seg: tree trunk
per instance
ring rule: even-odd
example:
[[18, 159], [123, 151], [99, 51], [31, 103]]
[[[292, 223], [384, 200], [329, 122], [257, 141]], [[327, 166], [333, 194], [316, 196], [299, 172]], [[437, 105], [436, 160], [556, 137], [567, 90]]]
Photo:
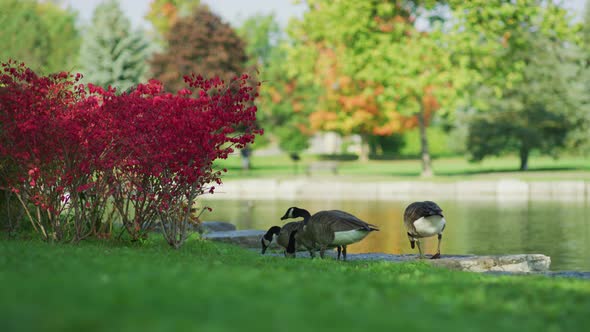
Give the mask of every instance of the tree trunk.
[[426, 122], [424, 116], [424, 111], [422, 108], [418, 116], [421, 145], [422, 170], [421, 176], [426, 177], [431, 177], [433, 174], [431, 163], [431, 158], [430, 158], [428, 142], [426, 126]]
[[250, 156], [251, 152], [249, 147], [245, 147], [239, 152], [241, 152], [242, 162], [242, 169], [245, 170], [250, 170], [251, 168]]
[[369, 147], [368, 135], [361, 135], [361, 147], [360, 154], [359, 158], [361, 162], [367, 162], [369, 161], [370, 145]]
[[524, 146], [522, 146], [520, 150], [520, 171], [527, 171], [528, 169], [528, 165], [529, 151], [528, 147]]

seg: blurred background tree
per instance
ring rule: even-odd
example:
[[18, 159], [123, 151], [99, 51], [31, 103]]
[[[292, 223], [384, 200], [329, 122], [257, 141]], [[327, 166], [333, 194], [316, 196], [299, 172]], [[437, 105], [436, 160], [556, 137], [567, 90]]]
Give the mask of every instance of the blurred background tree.
[[78, 66], [78, 53], [81, 43], [81, 36], [76, 26], [77, 14], [69, 9], [63, 9], [58, 3], [50, 2], [42, 2], [37, 5], [37, 9], [45, 30], [48, 36], [44, 72], [50, 73], [64, 71], [71, 71]]
[[223, 22], [220, 17], [213, 13], [206, 7], [200, 6], [189, 16], [178, 19], [166, 35], [168, 48], [160, 53], [155, 54], [150, 63], [154, 77], [164, 83], [167, 90], [176, 91], [185, 87], [183, 77], [194, 73], [199, 74], [206, 78], [211, 78], [218, 76], [223, 79], [227, 80], [244, 72], [247, 59], [244, 43], [231, 26]]
[[124, 14], [117, 0], [107, 0], [96, 7], [92, 19], [92, 24], [85, 33], [80, 54], [81, 67], [86, 81], [103, 87], [114, 86], [120, 91], [124, 91], [144, 80], [148, 71], [147, 60], [151, 52], [149, 43], [141, 32], [132, 30], [129, 19]]
[[259, 70], [264, 70], [268, 65], [279, 43], [282, 39], [281, 34], [281, 29], [274, 14], [265, 15], [263, 14], [256, 14], [256, 15], [246, 18], [238, 29], [238, 33], [246, 44], [245, 49], [248, 56], [247, 66], [254, 66]]
[[[577, 115], [581, 119], [578, 126], [571, 131], [569, 137], [568, 148], [578, 154], [587, 155], [590, 153], [590, 111], [583, 112], [578, 112]], [[583, 76], [585, 80], [585, 91], [590, 91], [590, 1], [586, 1], [585, 9], [582, 18], [582, 26], [580, 35], [581, 37], [580, 44], [582, 48], [583, 58], [582, 68], [584, 69]], [[590, 103], [590, 100], [585, 100], [586, 104]], [[589, 97], [590, 99], [590, 95], [586, 94]]]
[[[496, 98], [493, 91], [484, 86], [478, 90], [478, 96], [489, 98], [489, 110], [475, 115], [471, 118], [468, 140], [468, 148], [473, 160], [480, 160], [489, 155], [497, 155], [514, 151], [520, 156], [520, 170], [527, 170], [529, 155], [533, 151], [554, 156], [562, 149], [566, 147], [568, 134], [572, 130], [577, 127], [581, 119], [576, 115], [588, 112], [587, 91], [584, 82], [587, 78], [580, 64], [583, 60], [582, 51], [573, 45], [566, 47], [551, 39], [541, 36], [537, 33], [530, 33], [530, 48], [523, 52], [513, 55], [514, 61], [522, 61], [525, 65], [522, 71], [522, 81], [510, 89], [504, 89], [503, 98]], [[578, 112], [585, 108], [586, 112]]]
[[325, 130], [335, 130], [344, 134], [359, 134], [362, 139], [361, 159], [368, 160], [369, 137], [373, 135], [386, 136], [401, 132], [414, 126], [419, 126], [421, 141], [423, 176], [432, 176], [426, 128], [434, 111], [453, 112], [457, 96], [466, 80], [460, 66], [453, 66], [440, 28], [431, 27], [427, 32], [416, 29], [416, 18], [443, 1], [375, 1], [371, 2], [308, 0], [309, 10], [303, 19], [291, 26], [290, 35], [300, 43], [295, 43], [290, 53], [289, 62], [295, 64], [294, 69], [304, 81], [307, 77], [304, 72], [316, 72], [316, 76], [312, 78], [324, 90], [319, 106], [312, 116], [312, 121]]
[[149, 11], [145, 17], [152, 25], [156, 33], [155, 37], [155, 41], [165, 47], [165, 36], [169, 31], [179, 18], [190, 16], [195, 9], [200, 5], [200, 0], [154, 0], [150, 3], [150, 7]]
[[271, 135], [278, 141], [278, 145], [281, 150], [291, 154], [299, 154], [310, 147], [309, 139], [316, 132], [310, 128], [309, 115], [315, 107], [319, 90], [313, 85], [300, 84], [294, 76], [289, 76], [288, 67], [283, 64], [286, 58], [286, 41], [283, 41], [279, 46], [275, 48], [266, 68], [261, 71], [261, 77], [262, 83], [259, 101], [259, 114], [260, 120]]
[[5, 61], [10, 58], [27, 63], [30, 67], [43, 73], [51, 73], [73, 69], [77, 66], [78, 53], [80, 42], [80, 35], [76, 25], [76, 13], [68, 9], [64, 9], [54, 2], [40, 2], [29, 0], [1, 0], [0, 5], [0, 26], [2, 26], [2, 33], [0, 33], [0, 61]]
[[550, 1], [530, 0], [515, 3], [500, 1], [492, 3], [476, 0], [469, 2], [458, 2], [454, 8], [460, 32], [456, 33], [455, 53], [459, 58], [468, 53], [467, 62], [472, 70], [471, 81], [471, 105], [474, 115], [467, 118], [469, 129], [467, 147], [473, 160], [480, 160], [487, 156], [516, 152], [520, 158], [520, 170], [527, 170], [530, 152], [535, 150], [543, 154], [556, 155], [557, 151], [566, 146], [569, 133], [586, 121], [581, 114], [588, 114], [587, 89], [587, 74], [583, 67], [583, 54], [578, 45], [578, 32], [580, 27], [567, 19], [567, 11]]
[[294, 77], [290, 76], [285, 61], [290, 40], [285, 36], [273, 14], [267, 15], [258, 14], [245, 19], [238, 31], [246, 43], [246, 50], [249, 60], [247, 65], [257, 71], [262, 84], [260, 88], [260, 96], [257, 101], [258, 111], [257, 119], [266, 132], [265, 139], [277, 143], [281, 150], [294, 156], [299, 154], [309, 147], [309, 139], [313, 132], [309, 127], [308, 116], [317, 97], [313, 87], [297, 83]]

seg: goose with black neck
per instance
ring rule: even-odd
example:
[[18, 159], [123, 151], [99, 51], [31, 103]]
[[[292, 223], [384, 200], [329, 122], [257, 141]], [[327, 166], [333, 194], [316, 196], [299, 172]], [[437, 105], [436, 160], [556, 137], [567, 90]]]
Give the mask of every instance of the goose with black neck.
[[[326, 249], [332, 246], [341, 246], [343, 259], [346, 260], [347, 246], [360, 241], [373, 231], [379, 231], [378, 227], [368, 223], [349, 213], [339, 210], [332, 210], [320, 211], [312, 215], [307, 210], [296, 207], [290, 207], [280, 220], [303, 217], [302, 235], [310, 239], [312, 248], [320, 251], [320, 257], [324, 259], [324, 254]], [[297, 241], [297, 236], [294, 240]]]

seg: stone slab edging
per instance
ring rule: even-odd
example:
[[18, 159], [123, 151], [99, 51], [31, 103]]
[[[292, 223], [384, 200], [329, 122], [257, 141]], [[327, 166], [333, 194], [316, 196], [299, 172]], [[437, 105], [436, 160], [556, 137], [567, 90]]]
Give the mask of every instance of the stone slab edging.
[[590, 181], [577, 180], [565, 181], [525, 181], [512, 179], [492, 180], [470, 180], [450, 182], [407, 181], [377, 182], [352, 182], [336, 179], [302, 178], [289, 180], [265, 179], [227, 180], [215, 190], [215, 194], [204, 196], [208, 199], [329, 199], [402, 200], [421, 199], [425, 197], [433, 199], [488, 200], [492, 199], [509, 202], [516, 201], [539, 200], [570, 201], [590, 201]]
[[202, 238], [210, 240], [219, 242], [232, 244], [247, 248], [261, 248], [261, 237], [267, 232], [260, 230], [236, 230], [234, 231], [229, 231], [213, 232], [202, 234]]
[[[550, 262], [550, 257], [540, 254], [518, 254], [516, 255], [499, 255], [487, 256], [465, 255], [445, 255], [440, 259], [433, 260], [425, 259], [422, 261], [436, 266], [456, 270], [472, 272], [498, 272], [521, 273], [532, 273], [549, 272]], [[395, 254], [373, 253], [362, 253], [360, 254], [348, 254], [346, 259], [352, 261], [359, 260], [382, 261], [397, 263], [413, 261], [418, 260], [418, 255], [412, 254], [407, 254], [399, 255]], [[298, 252], [296, 257], [304, 257], [309, 258], [309, 253]], [[331, 252], [327, 254], [332, 258], [336, 258], [336, 253]]]
[[518, 273], [514, 272], [496, 271], [486, 272], [486, 274], [497, 275], [537, 275], [541, 276], [557, 278], [557, 277], [564, 278], [589, 279], [590, 279], [590, 272], [576, 271], [552, 271], [533, 273]]
[[[516, 255], [502, 255], [486, 256], [464, 255], [444, 255], [441, 259], [425, 261], [437, 266], [458, 270], [476, 272], [512, 272], [517, 273], [548, 272], [550, 267], [551, 260], [548, 256], [540, 254], [518, 254]], [[214, 241], [238, 245], [245, 248], [260, 249], [260, 240], [265, 231], [261, 230], [237, 230], [231, 231], [213, 232], [201, 235], [206, 239]], [[400, 255], [377, 253], [368, 253], [364, 254], [348, 254], [347, 260], [375, 260], [393, 262], [403, 262], [417, 259], [417, 255], [413, 254]], [[309, 253], [305, 252], [298, 252], [296, 257], [309, 257]], [[327, 254], [332, 257], [336, 257], [336, 253], [330, 250]], [[273, 255], [280, 255], [280, 253], [276, 253]]]
[[[425, 259], [424, 261], [433, 265], [462, 271], [483, 273], [493, 275], [501, 275], [518, 276], [535, 275], [549, 277], [558, 277], [582, 279], [590, 279], [590, 272], [578, 271], [549, 271], [550, 261], [550, 257], [540, 254], [519, 254], [515, 255], [501, 255], [487, 256], [465, 255], [443, 255], [443, 258], [436, 260]], [[347, 259], [352, 261], [357, 260], [383, 261], [395, 263], [405, 262], [417, 260], [418, 256], [414, 254], [397, 255], [393, 254], [375, 253], [365, 253], [361, 254], [348, 254]], [[298, 253], [297, 257], [309, 259], [309, 253]], [[335, 259], [337, 254], [330, 252], [326, 254]], [[280, 253], [271, 253], [271, 255], [282, 256]]]

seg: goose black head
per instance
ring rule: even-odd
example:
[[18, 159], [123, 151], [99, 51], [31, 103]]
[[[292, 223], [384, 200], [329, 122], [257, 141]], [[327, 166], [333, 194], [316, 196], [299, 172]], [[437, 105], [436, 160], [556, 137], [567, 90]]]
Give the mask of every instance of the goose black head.
[[304, 221], [304, 224], [307, 224], [307, 221], [310, 219], [311, 215], [307, 210], [295, 207], [290, 207], [286, 212], [281, 218], [281, 220], [303, 217]]
[[265, 254], [265, 252], [272, 242], [274, 242], [279, 233], [280, 233], [281, 227], [277, 226], [273, 226], [269, 228], [269, 229], [263, 236], [261, 239], [261, 245], [262, 247], [261, 254]]
[[298, 217], [298, 210], [300, 210], [296, 207], [289, 207], [286, 212], [281, 218], [281, 220], [289, 219]]

